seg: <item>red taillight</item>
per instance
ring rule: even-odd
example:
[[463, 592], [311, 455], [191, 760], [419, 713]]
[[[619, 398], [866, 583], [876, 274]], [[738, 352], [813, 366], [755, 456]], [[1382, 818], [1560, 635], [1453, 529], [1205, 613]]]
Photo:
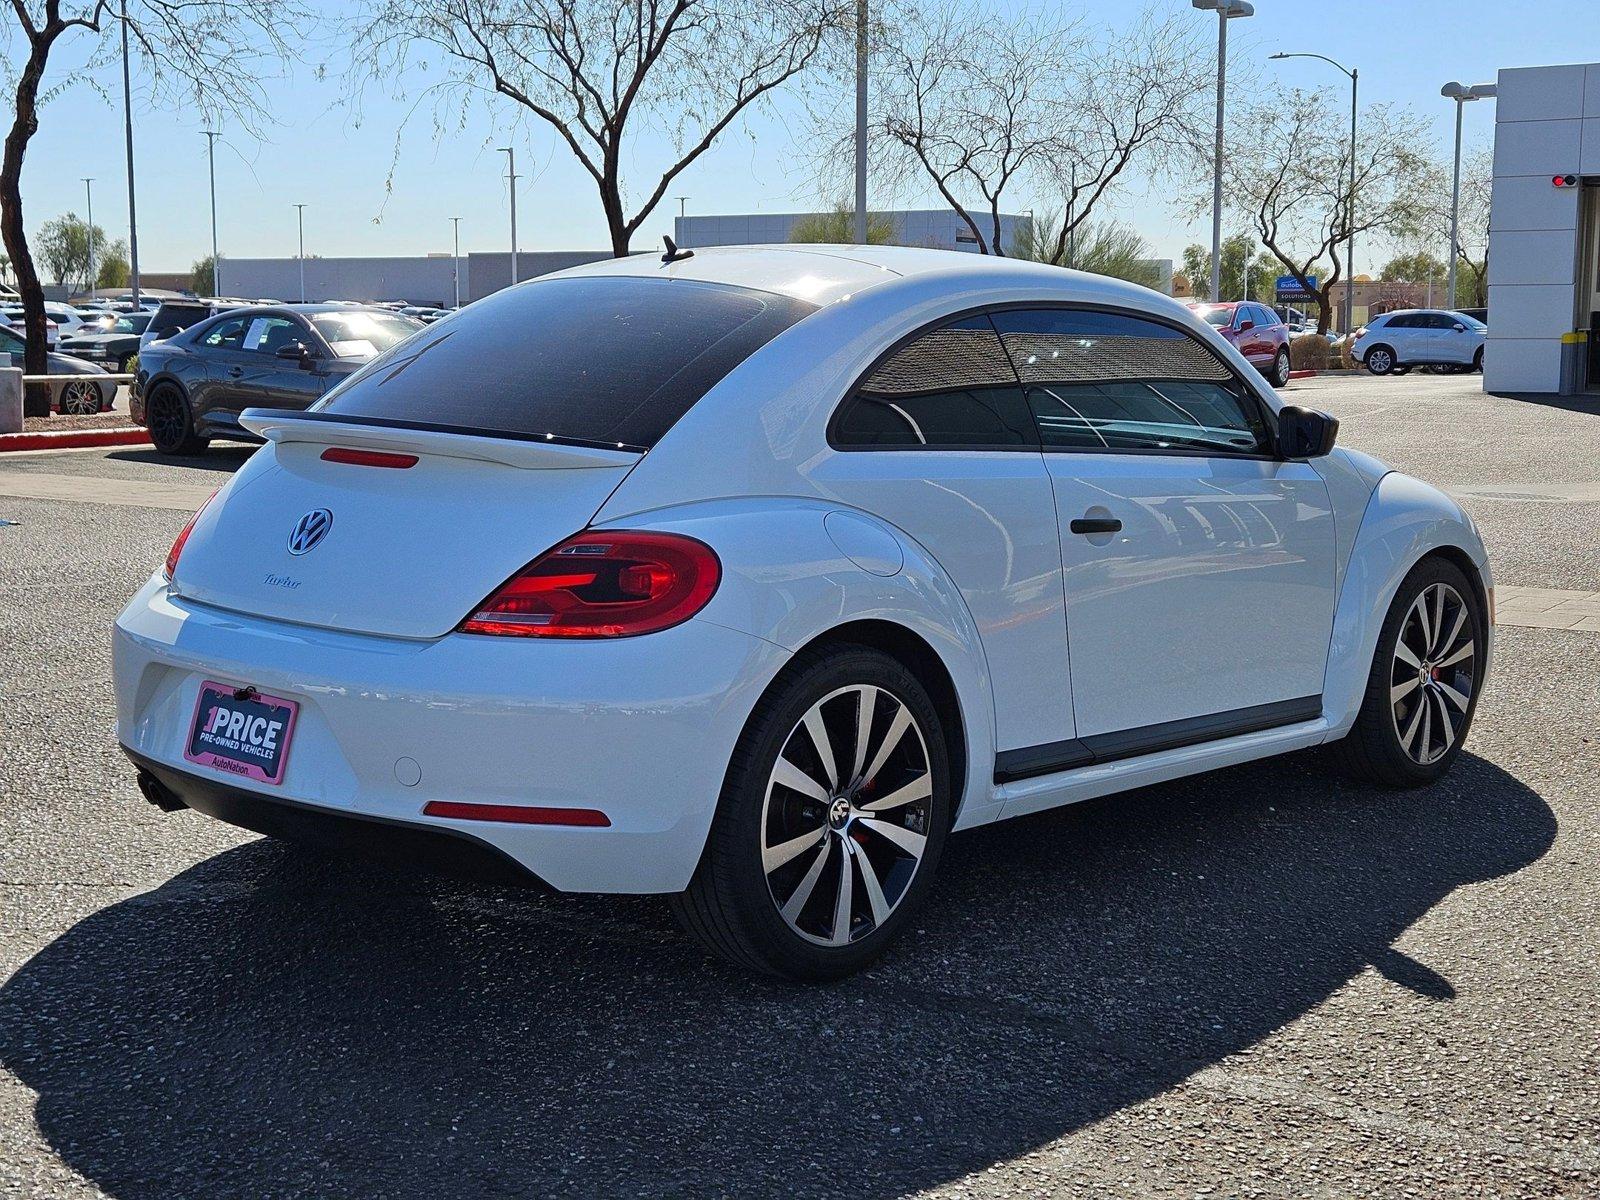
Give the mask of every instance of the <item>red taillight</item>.
[[320, 457], [324, 461], [353, 465], [397, 469], [404, 469], [412, 467], [419, 461], [417, 455], [376, 451], [339, 447], [331, 447], [323, 451]]
[[708, 545], [688, 537], [666, 533], [589, 531], [558, 545], [508, 580], [459, 626], [462, 632], [507, 636], [590, 638], [625, 637], [661, 630], [687, 620], [708, 603], [720, 582], [720, 561]]
[[221, 489], [218, 487], [185, 523], [170, 548], [164, 564], [163, 575], [168, 581], [172, 579], [181, 554], [188, 539], [200, 517]]
[[607, 815], [599, 810], [468, 803], [443, 801], [430, 801], [424, 807], [424, 815], [457, 819], [530, 824], [587, 827], [609, 827], [611, 823]]

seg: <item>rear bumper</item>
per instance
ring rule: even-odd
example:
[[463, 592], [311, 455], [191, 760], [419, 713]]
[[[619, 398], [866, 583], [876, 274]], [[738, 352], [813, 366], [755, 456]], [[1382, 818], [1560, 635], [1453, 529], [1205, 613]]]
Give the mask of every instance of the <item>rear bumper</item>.
[[[318, 840], [393, 841], [394, 825], [427, 834], [454, 833], [490, 847], [558, 891], [666, 894], [685, 888], [700, 858], [734, 745], [761, 693], [789, 657], [780, 646], [697, 619], [647, 637], [561, 644], [456, 634], [422, 642], [337, 632], [223, 611], [172, 596], [158, 575], [137, 594], [119, 618], [112, 638], [119, 741], [132, 757], [194, 809], [265, 833], [264, 822], [311, 831]], [[300, 704], [280, 786], [222, 776], [183, 757], [200, 687], [206, 680], [256, 688]], [[602, 810], [612, 824], [593, 828], [434, 817], [422, 811], [429, 800]]]
[[[548, 888], [546, 883], [491, 843], [458, 830], [335, 811], [233, 787], [220, 779], [210, 779], [161, 764], [125, 747], [121, 747], [139, 770], [141, 787], [154, 802], [173, 808], [172, 800], [202, 814], [257, 833], [332, 850], [374, 857], [391, 864], [476, 881]], [[162, 797], [150, 796], [152, 780]]]

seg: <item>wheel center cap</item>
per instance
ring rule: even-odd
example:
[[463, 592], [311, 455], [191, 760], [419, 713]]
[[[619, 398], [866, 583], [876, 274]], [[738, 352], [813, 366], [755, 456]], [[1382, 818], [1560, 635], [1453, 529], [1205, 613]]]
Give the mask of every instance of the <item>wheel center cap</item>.
[[837, 830], [843, 828], [849, 819], [852, 807], [848, 798], [842, 796], [835, 799], [830, 806], [828, 814], [828, 819], [830, 827]]

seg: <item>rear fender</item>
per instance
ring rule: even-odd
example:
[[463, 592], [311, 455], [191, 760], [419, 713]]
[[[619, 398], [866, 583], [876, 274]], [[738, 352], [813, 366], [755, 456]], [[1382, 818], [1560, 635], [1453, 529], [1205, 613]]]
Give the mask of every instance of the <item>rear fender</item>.
[[[1380, 480], [1366, 508], [1344, 577], [1334, 622], [1324, 689], [1324, 710], [1331, 727], [1329, 741], [1342, 736], [1354, 725], [1361, 704], [1383, 623], [1404, 578], [1426, 554], [1445, 548], [1460, 552], [1476, 569], [1479, 585], [1486, 591], [1493, 586], [1486, 551], [1470, 518], [1451, 498], [1426, 483], [1393, 471]], [[1490, 666], [1492, 627], [1485, 629], [1484, 673]]]
[[912, 539], [880, 519], [842, 505], [783, 498], [742, 498], [699, 502], [629, 516], [613, 523], [620, 528], [645, 528], [693, 536], [714, 548], [722, 563], [723, 578], [716, 595], [696, 619], [713, 622], [764, 639], [794, 653], [833, 630], [854, 622], [872, 620], [897, 624], [921, 638], [940, 659], [955, 688], [966, 749], [967, 770], [956, 828], [971, 826], [999, 816], [992, 778], [996, 736], [990, 678], [978, 631], [959, 592], [936, 561]]

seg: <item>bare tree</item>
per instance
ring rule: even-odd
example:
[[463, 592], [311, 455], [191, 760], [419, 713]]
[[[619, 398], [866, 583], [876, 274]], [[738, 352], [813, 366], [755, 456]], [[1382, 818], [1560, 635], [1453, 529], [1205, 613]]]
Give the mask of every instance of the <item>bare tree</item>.
[[1064, 215], [1054, 229], [1054, 240], [1039, 257], [1066, 264], [1075, 236], [1116, 181], [1135, 161], [1156, 172], [1174, 151], [1189, 149], [1199, 140], [1201, 109], [1209, 76], [1206, 56], [1193, 37], [1192, 25], [1145, 16], [1130, 29], [1093, 37], [1076, 24], [1033, 15], [1008, 23], [985, 11], [942, 9], [929, 17], [914, 11], [897, 18], [883, 36], [878, 56], [881, 116], [875, 132], [892, 153], [882, 156], [898, 181], [931, 185], [967, 226], [985, 253], [1004, 254], [1000, 216], [1008, 197], [1024, 189], [1056, 199]]
[[[1491, 193], [1493, 175], [1491, 146], [1481, 145], [1463, 155], [1461, 177], [1457, 257], [1458, 279], [1458, 303], [1468, 307], [1487, 307], [1487, 268]], [[1435, 223], [1443, 245], [1448, 248], [1450, 235], [1450, 211], [1447, 199], [1439, 208]], [[1449, 177], [1447, 166], [1440, 168], [1440, 195], [1449, 197]]]
[[[281, 30], [305, 31], [307, 18], [293, 0], [126, 0], [120, 8], [110, 0], [9, 0], [11, 18], [0, 33], [10, 64], [21, 63], [12, 69], [15, 107], [0, 163], [0, 232], [24, 306], [25, 371], [42, 375], [47, 369], [46, 329], [42, 285], [25, 233], [20, 181], [26, 150], [39, 128], [39, 107], [48, 97], [47, 74], [51, 56], [62, 44], [73, 44], [93, 56], [104, 51], [114, 32], [119, 36], [125, 12], [129, 36], [157, 90], [192, 91], [195, 104], [204, 112], [224, 108], [240, 123], [251, 128], [265, 105], [261, 83], [270, 65], [290, 54]], [[25, 408], [29, 415], [48, 414], [48, 389], [30, 387]]]
[[1370, 107], [1361, 114], [1356, 152], [1356, 201], [1352, 220], [1348, 198], [1350, 154], [1345, 112], [1332, 94], [1296, 92], [1266, 94], [1237, 118], [1225, 164], [1225, 193], [1267, 249], [1319, 304], [1318, 332], [1325, 334], [1331, 323], [1330, 291], [1342, 277], [1341, 249], [1353, 235], [1381, 234], [1398, 239], [1414, 237], [1429, 223], [1428, 202], [1414, 185], [1428, 168], [1428, 127], [1409, 112], [1384, 105]]
[[[816, 57], [836, 19], [838, 0], [368, 0], [354, 32], [355, 80], [400, 80], [428, 72], [427, 53], [438, 52], [444, 60], [416, 100], [433, 99], [436, 120], [483, 94], [502, 96], [553, 130], [595, 182], [615, 255], [628, 254], [633, 236], [665, 197], [673, 181], [746, 111], [803, 73]], [[665, 134], [672, 148], [665, 169], [634, 198], [623, 177], [640, 133]]]

